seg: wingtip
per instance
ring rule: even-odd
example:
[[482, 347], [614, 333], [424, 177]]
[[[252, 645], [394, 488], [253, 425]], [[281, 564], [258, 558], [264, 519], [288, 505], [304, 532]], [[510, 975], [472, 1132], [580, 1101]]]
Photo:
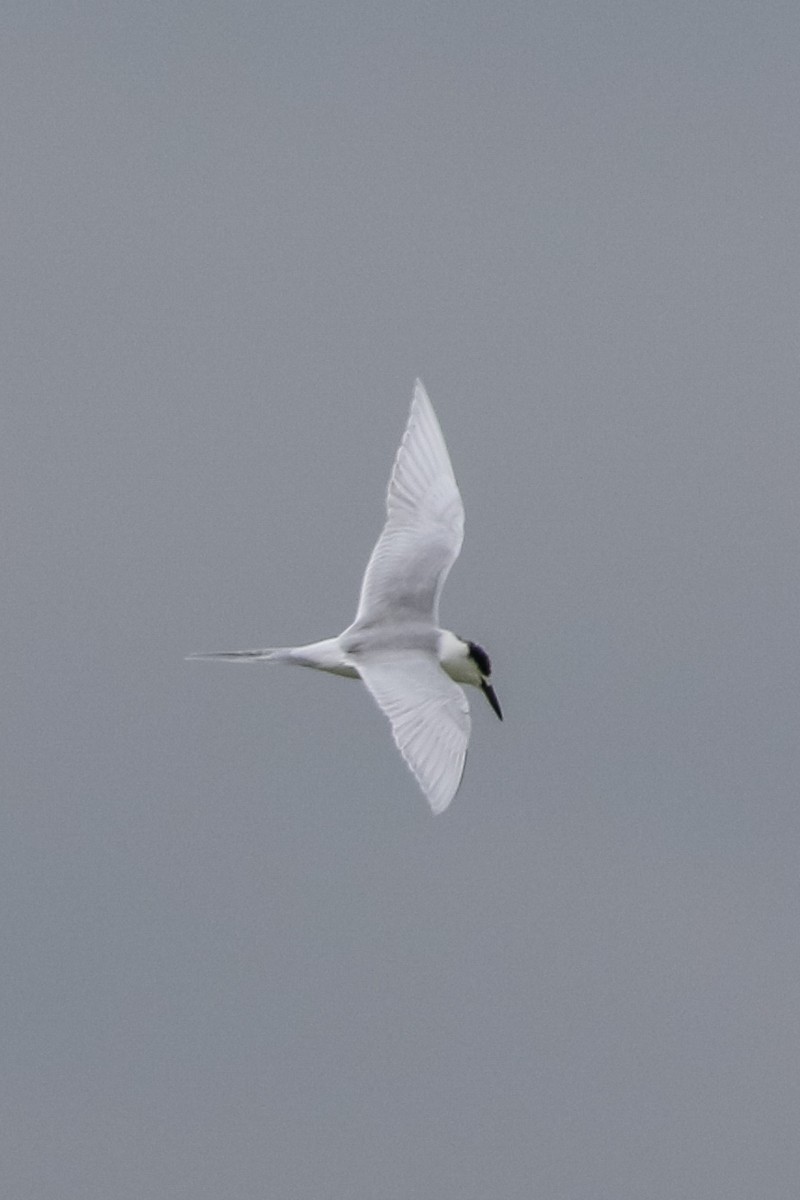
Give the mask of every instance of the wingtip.
[[468, 754], [468, 746], [464, 751], [463, 760], [461, 764], [461, 772], [456, 783], [439, 795], [431, 795], [425, 788], [414, 770], [415, 778], [421, 787], [430, 807], [433, 816], [438, 816], [447, 811], [460, 789], [464, 779]]
[[[409, 417], [409, 426], [418, 420], [421, 424], [434, 426], [443, 444], [444, 439], [433, 404], [421, 379], [417, 378], [415, 382]], [[445, 446], [445, 454], [447, 453]]]
[[415, 380], [412, 399], [430, 403], [430, 399], [422, 379], [418, 377]]

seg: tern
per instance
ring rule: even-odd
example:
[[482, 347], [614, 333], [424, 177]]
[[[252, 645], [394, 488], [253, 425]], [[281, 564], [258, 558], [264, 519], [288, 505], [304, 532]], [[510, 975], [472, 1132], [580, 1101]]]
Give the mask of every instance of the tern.
[[190, 655], [194, 659], [295, 664], [351, 678], [360, 678], [389, 721], [395, 743], [436, 815], [444, 811], [454, 797], [463, 774], [471, 728], [469, 705], [461, 684], [480, 688], [499, 719], [503, 714], [492, 684], [490, 658], [481, 646], [439, 626], [439, 600], [445, 580], [462, 547], [465, 512], [441, 429], [422, 381], [416, 381], [407, 425], [393, 467], [387, 494], [387, 520], [366, 567], [355, 620], [339, 636], [296, 647], [272, 648]]

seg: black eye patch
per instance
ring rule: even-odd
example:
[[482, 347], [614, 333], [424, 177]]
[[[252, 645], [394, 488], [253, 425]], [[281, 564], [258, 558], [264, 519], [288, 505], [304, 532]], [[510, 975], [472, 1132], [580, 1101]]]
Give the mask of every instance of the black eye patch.
[[477, 665], [482, 675], [487, 676], [491, 675], [491, 663], [488, 655], [484, 649], [478, 644], [473, 642], [469, 642], [470, 655]]

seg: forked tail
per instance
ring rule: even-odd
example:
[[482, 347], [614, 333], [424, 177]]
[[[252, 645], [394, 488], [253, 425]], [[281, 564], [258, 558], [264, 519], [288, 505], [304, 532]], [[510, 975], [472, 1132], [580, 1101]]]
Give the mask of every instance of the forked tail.
[[224, 652], [194, 653], [187, 656], [187, 660], [218, 660], [236, 662], [254, 662], [259, 661], [292, 662], [292, 648], [283, 648], [270, 648]]

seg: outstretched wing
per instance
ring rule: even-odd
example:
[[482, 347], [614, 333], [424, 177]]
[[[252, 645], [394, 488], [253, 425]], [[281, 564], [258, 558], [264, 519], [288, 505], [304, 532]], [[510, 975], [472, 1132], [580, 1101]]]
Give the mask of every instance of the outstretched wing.
[[354, 656], [363, 682], [389, 720], [396, 745], [415, 777], [435, 814], [444, 812], [457, 790], [463, 774], [471, 726], [468, 703], [464, 691], [444, 673], [434, 655], [423, 651], [398, 651], [388, 654]]
[[437, 624], [439, 597], [447, 575], [458, 555], [463, 541], [464, 510], [443, 436], [431, 403], [421, 382], [417, 379], [408, 422], [394, 465], [387, 496], [387, 521], [370, 558], [363, 581], [354, 627], [365, 627], [387, 621], [410, 621], [423, 619]]

